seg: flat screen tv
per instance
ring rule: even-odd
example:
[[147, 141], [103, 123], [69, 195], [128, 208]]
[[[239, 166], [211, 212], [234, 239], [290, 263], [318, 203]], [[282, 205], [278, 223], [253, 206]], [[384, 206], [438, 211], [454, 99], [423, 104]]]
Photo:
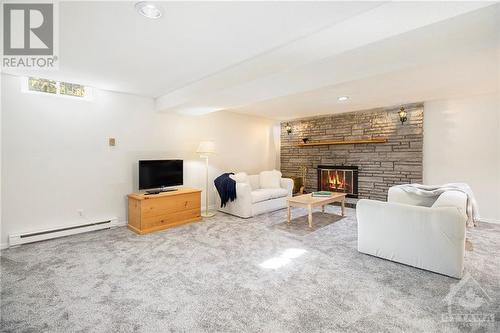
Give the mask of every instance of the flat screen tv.
[[164, 188], [165, 187], [183, 185], [183, 160], [139, 160], [139, 190]]

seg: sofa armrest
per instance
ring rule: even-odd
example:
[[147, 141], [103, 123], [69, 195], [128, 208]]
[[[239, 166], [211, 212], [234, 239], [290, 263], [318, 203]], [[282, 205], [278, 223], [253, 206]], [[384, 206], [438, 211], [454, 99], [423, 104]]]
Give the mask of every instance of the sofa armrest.
[[439, 196], [432, 206], [432, 208], [445, 207], [454, 207], [458, 208], [465, 217], [467, 213], [467, 195], [460, 191], [446, 191]]
[[216, 199], [217, 209], [226, 213], [234, 215], [245, 218], [252, 217], [252, 205], [251, 188], [249, 184], [245, 183], [236, 183], [236, 193], [237, 197], [235, 201], [231, 201], [227, 202], [225, 206], [221, 208], [221, 199], [217, 193]]
[[288, 197], [291, 197], [293, 193], [294, 182], [293, 179], [289, 178], [281, 178], [280, 182], [280, 186], [288, 191]]
[[405, 204], [409, 205], [418, 206], [430, 207], [435, 201], [437, 197], [431, 197], [416, 195], [415, 193], [407, 192], [397, 186], [389, 187], [387, 201], [389, 202]]
[[[252, 200], [252, 188], [246, 183], [236, 183], [236, 200]], [[214, 191], [216, 194], [216, 199], [218, 199], [218, 202], [220, 206], [220, 197], [219, 192], [218, 192], [216, 187], [214, 185]]]
[[465, 250], [465, 234], [466, 216], [456, 207], [423, 207], [391, 202], [385, 202], [363, 199], [358, 201], [356, 209], [358, 224], [358, 251], [455, 277], [461, 277]]
[[[236, 183], [236, 200], [247, 201], [251, 202], [251, 192], [252, 190], [249, 184], [245, 183]], [[213, 188], [216, 195], [216, 201], [217, 207], [220, 207], [221, 199], [219, 194], [215, 186]], [[228, 203], [231, 202], [230, 200]]]

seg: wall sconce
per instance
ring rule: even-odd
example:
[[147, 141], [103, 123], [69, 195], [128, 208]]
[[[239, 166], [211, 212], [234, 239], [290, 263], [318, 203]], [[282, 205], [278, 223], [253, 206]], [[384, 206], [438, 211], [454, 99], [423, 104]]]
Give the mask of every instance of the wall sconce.
[[407, 112], [403, 106], [399, 109], [401, 110], [398, 112], [400, 120], [403, 125], [407, 120]]
[[285, 127], [285, 129], [287, 133], [287, 134], [291, 134], [292, 130], [292, 128], [290, 124], [288, 122]]

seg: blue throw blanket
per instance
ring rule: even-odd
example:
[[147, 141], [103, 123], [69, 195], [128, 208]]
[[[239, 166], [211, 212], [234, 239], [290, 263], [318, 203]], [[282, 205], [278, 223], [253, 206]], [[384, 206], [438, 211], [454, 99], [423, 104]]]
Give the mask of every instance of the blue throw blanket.
[[232, 179], [228, 176], [235, 173], [225, 173], [214, 179], [214, 183], [217, 190], [221, 199], [221, 208], [226, 206], [227, 202], [230, 200], [232, 203], [236, 198], [236, 181]]

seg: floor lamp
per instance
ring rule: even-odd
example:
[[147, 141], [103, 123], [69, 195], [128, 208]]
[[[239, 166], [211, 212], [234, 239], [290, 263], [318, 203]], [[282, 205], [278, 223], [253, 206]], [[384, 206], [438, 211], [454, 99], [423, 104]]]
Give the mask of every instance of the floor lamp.
[[209, 177], [208, 168], [209, 164], [208, 159], [210, 155], [215, 153], [215, 145], [213, 141], [201, 141], [196, 152], [199, 153], [201, 158], [205, 158], [206, 178], [206, 191], [205, 195], [206, 203], [205, 212], [200, 215], [206, 217], [211, 217], [215, 215], [215, 212], [209, 212]]

